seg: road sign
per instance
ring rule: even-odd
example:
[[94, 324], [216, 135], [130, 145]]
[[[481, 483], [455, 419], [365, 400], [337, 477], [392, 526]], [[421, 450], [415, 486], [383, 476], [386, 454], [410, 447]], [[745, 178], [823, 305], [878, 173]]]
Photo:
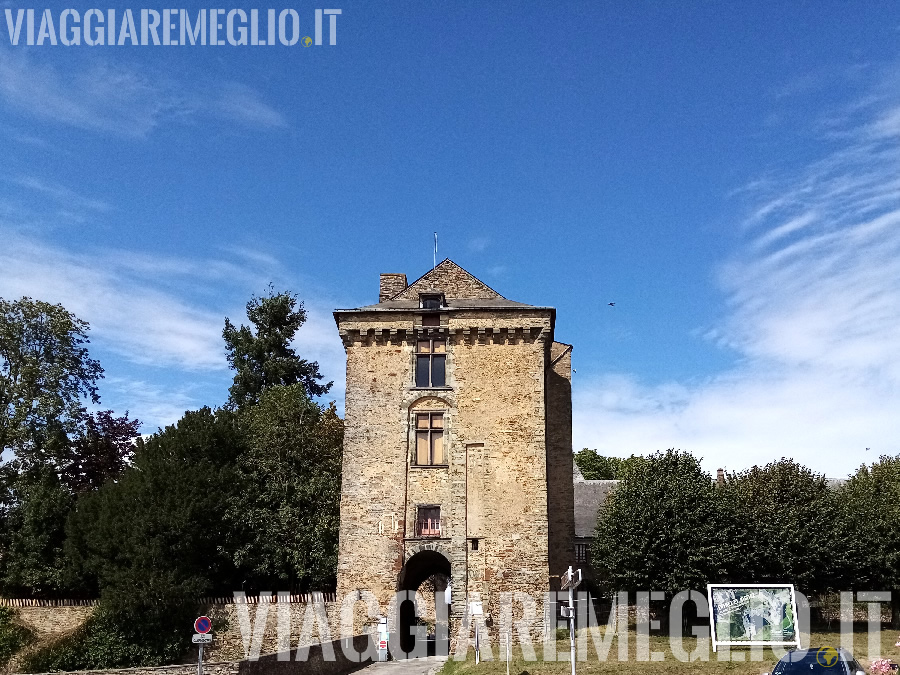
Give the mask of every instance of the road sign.
[[194, 627], [196, 632], [202, 634], [208, 634], [211, 630], [211, 620], [206, 616], [200, 616], [195, 620]]
[[212, 634], [208, 633], [198, 633], [193, 635], [192, 640], [193, 644], [208, 644], [212, 643], [213, 639]]
[[581, 584], [582, 580], [582, 572], [580, 568], [573, 571], [570, 565], [568, 570], [561, 579], [562, 585], [562, 589], [575, 588]]
[[387, 649], [387, 641], [385, 640], [381, 640], [378, 644], [378, 649], [383, 650]]

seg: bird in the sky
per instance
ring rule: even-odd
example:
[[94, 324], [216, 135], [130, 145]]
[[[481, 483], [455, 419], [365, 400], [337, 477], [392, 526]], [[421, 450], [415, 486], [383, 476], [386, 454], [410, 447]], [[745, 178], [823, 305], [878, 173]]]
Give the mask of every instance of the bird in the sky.
[[610, 302], [607, 304], [611, 307], [614, 307], [615, 306], [615, 302]]

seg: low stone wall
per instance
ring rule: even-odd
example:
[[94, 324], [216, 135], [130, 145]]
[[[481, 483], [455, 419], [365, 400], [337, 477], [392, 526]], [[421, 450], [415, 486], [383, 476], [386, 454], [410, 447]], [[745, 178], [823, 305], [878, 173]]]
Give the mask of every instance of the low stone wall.
[[[176, 665], [152, 667], [141, 667], [121, 669], [81, 671], [73, 671], [67, 675], [197, 675], [197, 664], [186, 665]], [[204, 675], [239, 675], [241, 665], [237, 662], [209, 663], [204, 662]], [[40, 675], [61, 675], [58, 673], [45, 673]]]
[[[343, 675], [371, 663], [372, 655], [367, 652], [371, 643], [368, 634], [351, 638], [353, 651], [362, 656], [359, 661], [350, 660], [344, 652], [342, 640], [335, 640], [329, 643], [311, 645], [306, 660], [294, 660], [295, 652], [275, 653], [263, 655], [257, 660], [241, 660], [239, 675]], [[333, 652], [334, 660], [329, 660]]]
[[[278, 643], [278, 626], [279, 603], [263, 603], [254, 605], [218, 604], [207, 607], [204, 611], [213, 620], [214, 638], [212, 645], [204, 648], [204, 654], [214, 661], [238, 661], [248, 658], [240, 625], [240, 613], [246, 610], [252, 636], [257, 622], [262, 616], [261, 612], [265, 612], [265, 628], [257, 654], [275, 653], [284, 647]], [[300, 645], [314, 644], [331, 640], [340, 636], [340, 603], [324, 603], [328, 627], [320, 635], [320, 627], [310, 630], [315, 624], [313, 613], [322, 609], [323, 605], [300, 603], [288, 603], [290, 634], [289, 645], [295, 649]], [[195, 646], [186, 658], [196, 661], [198, 651]], [[306, 639], [300, 639], [304, 629], [304, 624], [308, 624]]]
[[94, 610], [93, 606], [33, 606], [29, 607], [15, 607], [16, 618], [35, 633], [38, 640], [50, 639], [68, 633], [80, 626]]
[[[214, 625], [214, 642], [203, 651], [211, 663], [237, 662], [247, 657], [240, 625], [239, 615], [243, 610], [247, 612], [252, 632], [261, 611], [266, 613], [265, 627], [257, 653], [266, 654], [279, 650], [277, 626], [279, 603], [254, 603], [241, 606], [229, 602], [198, 606], [198, 614], [205, 613], [212, 618]], [[14, 605], [17, 619], [35, 632], [35, 646], [46, 644], [70, 633], [83, 624], [97, 606], [51, 605], [47, 603], [40, 606], [28, 606]], [[307, 613], [316, 606], [301, 602], [287, 603], [290, 616], [290, 644], [295, 648], [300, 644], [312, 644], [333, 639], [340, 635], [339, 604], [334, 602], [324, 602], [329, 631], [313, 630], [306, 640], [299, 640], [305, 623], [311, 618]], [[185, 654], [183, 664], [196, 663], [197, 648], [193, 647]], [[185, 632], [192, 632], [191, 626], [185, 626]]]

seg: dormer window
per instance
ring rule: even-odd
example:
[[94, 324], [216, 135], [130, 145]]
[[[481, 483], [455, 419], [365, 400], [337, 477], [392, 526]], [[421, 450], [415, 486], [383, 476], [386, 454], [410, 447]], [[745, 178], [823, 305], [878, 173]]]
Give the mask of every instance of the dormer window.
[[444, 304], [444, 299], [442, 295], [438, 294], [420, 294], [420, 306], [422, 309], [433, 310], [440, 310]]

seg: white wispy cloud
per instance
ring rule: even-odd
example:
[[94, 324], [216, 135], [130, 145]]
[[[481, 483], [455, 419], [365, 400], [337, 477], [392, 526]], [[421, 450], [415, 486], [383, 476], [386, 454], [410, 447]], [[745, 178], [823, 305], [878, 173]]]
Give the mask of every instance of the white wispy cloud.
[[[110, 349], [137, 363], [181, 368], [189, 371], [225, 368], [223, 349], [219, 336], [222, 326], [222, 314], [206, 308], [192, 306], [183, 299], [160, 288], [151, 280], [150, 269], [129, 266], [131, 256], [115, 251], [101, 251], [88, 254], [75, 254], [17, 235], [5, 233], [4, 265], [0, 267], [0, 290], [4, 297], [28, 296], [60, 304], [92, 324], [92, 333]], [[159, 269], [164, 272], [178, 267], [165, 260], [159, 260]]]
[[112, 209], [108, 202], [83, 196], [68, 187], [49, 181], [37, 178], [33, 176], [20, 175], [5, 179], [14, 185], [28, 189], [51, 198], [62, 206], [101, 212], [106, 212]]
[[186, 409], [221, 403], [227, 396], [226, 383], [215, 400], [204, 400], [201, 393], [228, 380], [225, 347], [221, 336], [226, 314], [236, 323], [247, 323], [244, 306], [251, 295], [264, 293], [269, 280], [298, 293], [305, 303], [309, 319], [299, 332], [295, 345], [302, 357], [318, 361], [326, 381], [335, 380], [335, 387], [325, 399], [343, 404], [344, 353], [330, 314], [331, 304], [325, 297], [311, 297], [287, 277], [277, 259], [267, 254], [244, 249], [240, 255], [200, 258], [155, 255], [138, 251], [103, 249], [74, 253], [0, 227], [0, 240], [4, 241], [3, 263], [0, 267], [0, 297], [13, 298], [27, 296], [62, 305], [91, 324], [91, 338], [94, 345], [140, 367], [140, 375], [110, 370], [100, 391], [113, 391], [117, 409], [126, 409], [153, 428], [175, 422]]
[[835, 476], [845, 474], [881, 453], [900, 453], [900, 256], [900, 106], [887, 107], [865, 123], [844, 131], [843, 146], [791, 176], [766, 176], [740, 191], [750, 202], [750, 217], [740, 224], [748, 239], [740, 253], [720, 266], [718, 280], [727, 299], [724, 318], [705, 331], [707, 338], [739, 354], [738, 366], [702, 382], [645, 385], [627, 373], [607, 374], [592, 382], [575, 384], [575, 445], [594, 447], [618, 455], [680, 446], [704, 457], [707, 468], [739, 468], [787, 456]]
[[[101, 386], [106, 393], [112, 390], [117, 400], [127, 402], [127, 409], [132, 413], [131, 417], [141, 421], [144, 431], [151, 432], [158, 428], [163, 428], [181, 418], [187, 410], [195, 410], [215, 402], [201, 400], [190, 392], [188, 387], [180, 386], [165, 386], [143, 380], [117, 376], [107, 376]], [[125, 412], [119, 409], [119, 413]]]
[[478, 236], [469, 240], [467, 245], [469, 250], [476, 253], [483, 253], [488, 247], [490, 243], [490, 239], [485, 236]]
[[284, 116], [263, 100], [260, 94], [248, 86], [234, 82], [189, 84], [169, 76], [153, 75], [132, 65], [95, 58], [85, 63], [71, 63], [64, 67], [38, 58], [29, 53], [0, 49], [0, 98], [11, 108], [29, 117], [86, 130], [108, 133], [121, 137], [144, 138], [164, 123], [207, 116], [252, 127], [279, 128], [288, 126]]
[[222, 117], [240, 122], [250, 126], [256, 126], [274, 128], [283, 128], [288, 126], [285, 117], [278, 111], [263, 101], [259, 93], [251, 88], [234, 82], [223, 84], [217, 97], [212, 101], [211, 106], [214, 113]]

